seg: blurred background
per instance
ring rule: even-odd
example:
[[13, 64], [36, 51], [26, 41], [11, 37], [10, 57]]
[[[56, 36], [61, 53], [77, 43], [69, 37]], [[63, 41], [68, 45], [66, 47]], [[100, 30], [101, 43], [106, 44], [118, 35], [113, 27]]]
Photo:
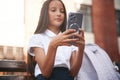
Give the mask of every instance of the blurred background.
[[[36, 28], [38, 21], [42, 4], [46, 0], [0, 0], [0, 60], [24, 60], [26, 63], [27, 55], [27, 47], [29, 39], [33, 33]], [[76, 0], [62, 0], [64, 3], [67, 10], [67, 13], [72, 12], [80, 12], [84, 14], [82, 28], [84, 29], [85, 33], [85, 38], [86, 44], [89, 43], [93, 43], [97, 44], [105, 50], [113, 61], [119, 61], [120, 63], [120, 4], [120, 0]]]

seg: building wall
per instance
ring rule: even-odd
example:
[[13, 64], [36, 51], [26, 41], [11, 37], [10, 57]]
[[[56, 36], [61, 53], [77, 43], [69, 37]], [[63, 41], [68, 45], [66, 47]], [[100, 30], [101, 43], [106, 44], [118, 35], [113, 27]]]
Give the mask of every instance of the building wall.
[[120, 5], [120, 0], [114, 0], [115, 5], [115, 9], [120, 10], [120, 6], [119, 3]]
[[[79, 4], [88, 5], [92, 5], [92, 0], [76, 0], [74, 1], [81, 3]], [[116, 9], [120, 10], [120, 6], [119, 3], [120, 5], [120, 0], [114, 0], [115, 8]]]
[[[81, 5], [85, 5], [92, 6], [92, 0], [83, 0], [79, 1]], [[119, 3], [120, 5], [120, 0], [114, 0], [115, 11], [116, 10], [120, 10], [120, 6]], [[87, 39], [85, 40], [90, 40], [88, 38], [92, 38], [91, 39], [95, 37], [94, 36], [94, 34], [91, 34], [89, 37], [87, 36], [86, 35]], [[118, 42], [119, 52], [120, 54], [120, 37], [118, 37]], [[94, 42], [94, 40], [94, 39], [93, 40], [93, 41], [85, 41], [87, 42], [91, 42], [89, 43]]]

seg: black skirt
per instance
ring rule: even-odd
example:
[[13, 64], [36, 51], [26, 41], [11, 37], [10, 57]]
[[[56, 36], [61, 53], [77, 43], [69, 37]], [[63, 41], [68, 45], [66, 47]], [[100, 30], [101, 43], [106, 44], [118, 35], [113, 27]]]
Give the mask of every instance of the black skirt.
[[53, 70], [51, 75], [50, 78], [46, 78], [43, 76], [41, 75], [43, 74], [39, 74], [36, 78], [36, 80], [74, 80], [74, 77], [71, 76], [68, 68], [60, 67], [55, 67]]

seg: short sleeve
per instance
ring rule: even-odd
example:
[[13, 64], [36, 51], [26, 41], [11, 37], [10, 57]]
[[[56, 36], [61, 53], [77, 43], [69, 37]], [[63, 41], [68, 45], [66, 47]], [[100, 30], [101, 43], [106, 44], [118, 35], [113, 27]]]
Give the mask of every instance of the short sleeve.
[[73, 45], [72, 46], [72, 53], [74, 51], [78, 51], [78, 47], [77, 47]]
[[30, 39], [28, 45], [28, 54], [31, 54], [29, 55], [35, 56], [33, 52], [32, 47], [39, 47], [43, 48], [43, 44], [42, 41], [43, 43], [42, 39], [42, 35], [38, 34], [34, 34]]

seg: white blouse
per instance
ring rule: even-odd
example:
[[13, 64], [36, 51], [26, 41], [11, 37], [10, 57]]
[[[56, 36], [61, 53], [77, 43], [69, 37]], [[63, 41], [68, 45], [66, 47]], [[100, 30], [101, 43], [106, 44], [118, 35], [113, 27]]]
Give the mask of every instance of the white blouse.
[[[50, 30], [46, 30], [44, 33], [38, 34], [34, 34], [30, 39], [28, 46], [28, 53], [33, 56], [35, 56], [31, 48], [32, 47], [40, 47], [44, 49], [45, 53], [46, 56], [47, 53], [49, 44], [52, 38], [56, 36], [56, 34], [55, 34], [51, 31]], [[69, 63], [71, 55], [73, 50], [77, 50], [77, 47], [73, 46], [60, 46], [57, 48], [55, 60], [54, 67], [66, 67], [70, 69], [70, 61]], [[36, 75], [41, 74], [41, 71], [38, 65], [39, 64], [36, 64], [35, 69], [35, 76], [38, 76]], [[62, 33], [60, 31], [60, 33], [58, 35]]]

